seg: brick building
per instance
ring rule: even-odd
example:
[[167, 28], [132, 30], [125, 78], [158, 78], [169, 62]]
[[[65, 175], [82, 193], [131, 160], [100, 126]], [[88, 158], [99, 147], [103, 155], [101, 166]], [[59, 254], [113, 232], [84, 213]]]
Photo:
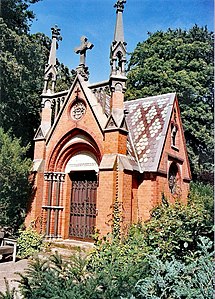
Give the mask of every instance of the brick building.
[[186, 147], [177, 98], [175, 93], [166, 94], [124, 102], [127, 78], [125, 73], [126, 53], [126, 45], [124, 38], [122, 18], [125, 0], [118, 0], [116, 4], [116, 26], [110, 52], [110, 76], [108, 80], [92, 84], [88, 82], [88, 69], [86, 65], [86, 52], [94, 46], [85, 37], [81, 37], [81, 46], [75, 50], [80, 56], [80, 63], [76, 70], [76, 76], [70, 89], [56, 93], [55, 88], [57, 74], [56, 63], [56, 47], [61, 31], [56, 27], [52, 29], [52, 42], [49, 59], [45, 71], [42, 101], [41, 124], [35, 135], [34, 171], [35, 177], [35, 192], [28, 215], [26, 219], [26, 224], [41, 216], [43, 229], [48, 237], [53, 237], [89, 239], [95, 227], [104, 235], [110, 231], [113, 206], [116, 200], [121, 208], [122, 226], [126, 227], [132, 223], [149, 219], [150, 210], [160, 202], [163, 192], [171, 201], [178, 197], [185, 202], [187, 196], [191, 177]]

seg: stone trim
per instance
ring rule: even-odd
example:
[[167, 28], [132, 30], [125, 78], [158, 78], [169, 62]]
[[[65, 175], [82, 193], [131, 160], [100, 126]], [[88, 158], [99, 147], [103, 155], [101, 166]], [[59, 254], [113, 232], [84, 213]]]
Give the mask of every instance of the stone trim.
[[44, 180], [47, 181], [57, 181], [64, 182], [65, 180], [65, 173], [61, 172], [44, 172]]

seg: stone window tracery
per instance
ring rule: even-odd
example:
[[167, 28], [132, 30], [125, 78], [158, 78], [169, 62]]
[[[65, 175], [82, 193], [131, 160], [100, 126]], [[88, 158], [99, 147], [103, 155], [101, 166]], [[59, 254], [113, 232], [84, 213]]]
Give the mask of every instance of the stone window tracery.
[[74, 120], [79, 120], [83, 117], [86, 112], [86, 106], [83, 101], [79, 100], [77, 100], [77, 102], [76, 100], [72, 106], [71, 111], [71, 115]]

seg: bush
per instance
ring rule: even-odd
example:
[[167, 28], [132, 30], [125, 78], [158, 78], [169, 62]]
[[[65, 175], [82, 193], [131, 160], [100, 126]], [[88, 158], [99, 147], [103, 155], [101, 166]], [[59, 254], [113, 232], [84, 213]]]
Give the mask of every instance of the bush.
[[39, 252], [43, 247], [43, 243], [44, 237], [41, 235], [35, 230], [30, 227], [23, 231], [20, 231], [20, 235], [17, 240], [18, 250], [18, 251], [17, 255], [22, 258], [26, 258], [34, 255], [34, 254]]
[[155, 254], [147, 258], [147, 262], [149, 266], [148, 271], [144, 274], [143, 278], [136, 283], [135, 287], [135, 291], [132, 296], [127, 298], [138, 298], [149, 299], [170, 298], [209, 299], [213, 298], [213, 286], [212, 288], [213, 270], [212, 255], [211, 250], [213, 243], [206, 238], [202, 237], [201, 236], [198, 250], [190, 263], [186, 264], [178, 260], [173, 255], [172, 260], [161, 261]]
[[198, 245], [198, 249], [193, 256], [189, 263], [185, 263], [173, 256], [171, 260], [162, 261], [156, 249], [151, 255], [142, 255], [142, 259], [135, 260], [137, 252], [133, 255], [133, 251], [119, 243], [114, 242], [109, 246], [105, 246], [99, 253], [97, 264], [92, 265], [92, 260], [80, 253], [74, 256], [68, 261], [63, 261], [60, 255], [56, 254], [50, 256], [47, 260], [37, 258], [31, 261], [25, 274], [21, 276], [20, 287], [22, 295], [27, 299], [46, 298], [65, 299], [70, 298], [83, 299], [81, 298], [102, 299], [122, 299], [141, 298], [146, 299], [173, 298], [208, 299], [212, 298], [213, 289], [212, 284], [213, 267], [212, 260], [212, 243], [209, 239], [202, 237]]
[[31, 160], [26, 158], [26, 154], [29, 148], [30, 147], [22, 147], [20, 139], [10, 137], [11, 132], [5, 133], [0, 126], [0, 227], [8, 227], [13, 234], [17, 232], [20, 227], [23, 223], [26, 215], [27, 205], [28, 200], [31, 193], [31, 185], [29, 181], [29, 175], [32, 164]]
[[125, 298], [129, 299], [142, 298], [147, 299], [170, 298], [174, 299], [179, 298], [193, 298], [207, 299], [212, 298], [212, 253], [212, 238], [211, 191], [208, 187], [202, 188], [198, 185], [194, 185], [191, 190], [188, 204], [184, 205], [178, 202], [171, 204], [165, 201], [158, 207], [152, 211], [151, 219], [144, 225], [140, 223], [131, 226], [128, 235], [122, 238], [107, 236], [98, 242], [89, 257], [80, 253], [69, 261], [64, 261], [57, 253], [46, 260], [37, 259], [30, 264], [26, 274], [22, 276], [20, 285], [23, 296], [28, 299], [45, 298], [64, 298], [119, 299]]

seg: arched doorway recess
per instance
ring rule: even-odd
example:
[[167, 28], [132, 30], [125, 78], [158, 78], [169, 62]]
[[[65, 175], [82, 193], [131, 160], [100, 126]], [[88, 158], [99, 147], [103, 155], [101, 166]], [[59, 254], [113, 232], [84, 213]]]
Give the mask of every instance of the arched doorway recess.
[[66, 165], [65, 172], [69, 174], [70, 179], [72, 183], [71, 186], [70, 218], [69, 229], [69, 238], [87, 239], [91, 239], [94, 232], [95, 225], [96, 219], [96, 199], [98, 182], [97, 178], [98, 170], [98, 164], [96, 158], [92, 153], [84, 151], [85, 152], [79, 152], [72, 156]]

